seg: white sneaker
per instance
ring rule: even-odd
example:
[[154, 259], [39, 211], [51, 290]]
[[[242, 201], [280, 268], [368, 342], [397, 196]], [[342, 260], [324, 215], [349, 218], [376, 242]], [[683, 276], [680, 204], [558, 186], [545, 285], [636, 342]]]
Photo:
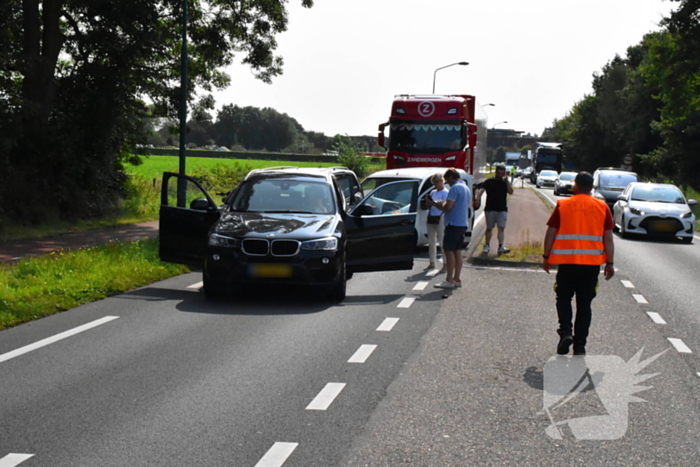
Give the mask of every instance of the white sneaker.
[[486, 244], [483, 249], [482, 253], [484, 254], [488, 254], [490, 251], [490, 245], [488, 244]]
[[453, 283], [455, 288], [461, 288], [462, 286], [462, 282], [461, 280], [459, 281], [454, 281]]
[[442, 282], [433, 286], [436, 288], [449, 289], [453, 289], [455, 288], [455, 284], [452, 282], [448, 281], [444, 281]]
[[505, 254], [510, 252], [510, 249], [506, 248], [505, 246], [501, 245], [498, 249], [498, 254]]

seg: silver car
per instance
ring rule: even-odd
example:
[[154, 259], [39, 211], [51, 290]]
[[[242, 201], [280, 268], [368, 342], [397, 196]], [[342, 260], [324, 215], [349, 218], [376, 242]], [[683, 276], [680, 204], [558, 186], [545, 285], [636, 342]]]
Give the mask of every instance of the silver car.
[[543, 170], [537, 175], [536, 185], [538, 189], [544, 186], [554, 186], [559, 174], [554, 170]]
[[686, 200], [683, 194], [675, 185], [633, 182], [628, 185], [613, 206], [613, 214], [615, 225], [623, 237], [628, 234], [665, 235], [671, 237], [680, 237], [685, 243], [692, 243], [696, 219], [690, 207], [697, 204], [696, 200]]
[[573, 189], [575, 177], [577, 176], [577, 172], [562, 172], [557, 179], [555, 183], [553, 194], [558, 196], [564, 194], [573, 194]]

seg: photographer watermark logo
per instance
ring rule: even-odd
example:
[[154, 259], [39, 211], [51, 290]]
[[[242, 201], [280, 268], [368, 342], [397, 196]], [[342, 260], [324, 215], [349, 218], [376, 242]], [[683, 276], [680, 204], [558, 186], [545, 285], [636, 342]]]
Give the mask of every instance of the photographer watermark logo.
[[[569, 357], [561, 356], [550, 358], [544, 368], [544, 391], [543, 400], [544, 410], [551, 423], [544, 431], [553, 439], [563, 439], [563, 430], [566, 425], [577, 440], [615, 440], [625, 435], [628, 425], [628, 403], [633, 402], [647, 402], [633, 395], [652, 388], [638, 384], [659, 374], [636, 374], [661, 356], [665, 351], [640, 362], [643, 348], [627, 362], [619, 357], [606, 355], [602, 356]], [[599, 413], [587, 416], [574, 416], [585, 412], [596, 411], [596, 404]], [[579, 399], [582, 403], [576, 404]]]

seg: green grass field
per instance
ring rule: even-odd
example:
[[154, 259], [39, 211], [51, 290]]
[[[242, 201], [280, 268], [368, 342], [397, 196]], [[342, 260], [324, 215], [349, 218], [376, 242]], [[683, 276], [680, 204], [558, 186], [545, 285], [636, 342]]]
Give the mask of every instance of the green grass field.
[[[204, 170], [210, 170], [218, 166], [233, 167], [237, 165], [248, 170], [270, 167], [281, 166], [312, 167], [331, 167], [340, 165], [335, 163], [301, 162], [257, 160], [245, 160], [218, 158], [192, 157], [188, 157], [186, 161], [186, 173], [188, 174]], [[175, 156], [149, 156], [143, 158], [143, 164], [137, 166], [129, 164], [126, 168], [127, 173], [143, 177], [150, 180], [155, 178], [161, 179], [163, 172], [179, 172], [179, 158]]]

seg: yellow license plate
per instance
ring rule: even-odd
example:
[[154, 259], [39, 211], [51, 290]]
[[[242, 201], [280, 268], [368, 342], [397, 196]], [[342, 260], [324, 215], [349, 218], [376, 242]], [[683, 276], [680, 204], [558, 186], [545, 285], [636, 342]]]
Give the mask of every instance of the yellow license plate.
[[292, 266], [288, 264], [251, 264], [248, 269], [250, 277], [263, 278], [288, 278], [292, 276]]
[[656, 221], [653, 225], [653, 230], [659, 232], [675, 232], [676, 230], [676, 225], [675, 221]]

